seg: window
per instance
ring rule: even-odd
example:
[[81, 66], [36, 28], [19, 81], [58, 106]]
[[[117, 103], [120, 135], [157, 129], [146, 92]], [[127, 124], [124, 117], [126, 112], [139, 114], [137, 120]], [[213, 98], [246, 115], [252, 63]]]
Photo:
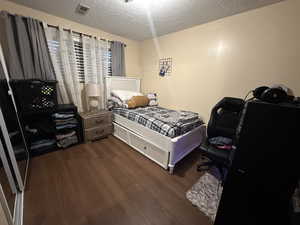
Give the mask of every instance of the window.
[[[72, 33], [74, 53], [75, 53], [75, 57], [78, 79], [80, 83], [85, 83], [85, 74], [90, 70], [88, 63], [91, 59], [84, 51], [83, 45], [82, 38], [81, 34], [73, 32], [75, 33]], [[56, 71], [56, 73], [64, 73], [64, 69], [62, 65], [60, 50], [60, 42], [58, 36], [58, 29], [50, 27], [47, 35], [49, 50], [53, 60], [55, 60], [59, 67], [60, 71]], [[102, 65], [103, 73], [108, 76], [112, 76], [112, 59], [110, 45], [110, 43], [108, 47], [106, 41], [103, 41], [103, 46], [101, 46], [102, 52]]]
[[108, 76], [112, 76], [112, 52], [110, 47], [107, 52], [108, 54], [108, 60], [107, 58], [108, 66]]
[[[78, 78], [81, 83], [85, 83], [85, 74], [84, 76], [85, 71], [89, 71], [89, 66], [84, 61], [88, 62], [90, 60], [89, 55], [84, 52], [82, 38], [80, 34], [78, 33], [73, 33], [73, 37], [74, 47], [76, 57], [76, 61], [78, 72]], [[103, 45], [108, 44], [106, 43], [108, 42], [104, 41], [103, 40], [102, 55], [102, 60], [103, 70], [108, 72], [106, 72], [107, 77], [112, 75], [112, 57], [110, 45], [110, 43], [108, 47]], [[86, 50], [88, 51], [88, 47]]]
[[77, 71], [78, 75], [78, 78], [81, 83], [83, 83], [85, 82], [84, 69], [84, 62], [83, 47], [81, 35], [77, 33], [73, 33], [73, 39], [75, 55]]

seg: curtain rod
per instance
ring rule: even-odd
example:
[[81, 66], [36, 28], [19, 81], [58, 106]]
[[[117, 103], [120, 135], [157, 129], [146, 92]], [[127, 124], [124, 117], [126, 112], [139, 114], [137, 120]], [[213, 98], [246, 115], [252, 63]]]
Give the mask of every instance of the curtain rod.
[[[83, 35], [90, 37], [94, 37], [91, 35], [80, 32], [74, 31], [73, 32], [78, 34]], [[0, 10], [0, 12], [4, 12], [8, 14], [9, 15], [14, 16], [18, 14], [13, 14], [9, 12], [4, 10]], [[48, 24], [46, 24], [50, 27], [57, 28], [58, 30], [59, 26]], [[102, 38], [99, 40], [105, 41], [109, 41], [107, 42], [113, 43], [113, 41], [109, 40], [108, 40]], [[63, 30], [68, 31], [72, 30], [70, 29], [68, 29], [64, 28]], [[21, 17], [28, 18], [32, 18], [30, 17], [23, 16]], [[127, 46], [127, 45], [123, 43], [126, 48]], [[41, 20], [40, 22], [42, 22]]]
[[[74, 30], [71, 31], [78, 34], [83, 35], [90, 37], [95, 37], [92, 35], [76, 31], [72, 31]], [[46, 24], [50, 27], [52, 27], [58, 29], [59, 27], [59, 26], [48, 24]], [[107, 42], [113, 43], [114, 41], [109, 40], [101, 38], [100, 40], [105, 41], [109, 41]], [[64, 29], [62, 30], [69, 31], [71, 30], [71, 29], [62, 28]], [[126, 46], [128, 45], [124, 44], [125, 47], [128, 47]]]

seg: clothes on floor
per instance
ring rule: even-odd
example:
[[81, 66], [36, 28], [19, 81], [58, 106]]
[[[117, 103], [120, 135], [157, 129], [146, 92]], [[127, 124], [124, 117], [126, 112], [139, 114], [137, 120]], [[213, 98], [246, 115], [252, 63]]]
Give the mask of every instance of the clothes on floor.
[[66, 124], [64, 125], [60, 125], [56, 126], [57, 131], [58, 130], [63, 129], [68, 129], [77, 127], [77, 124]]
[[55, 119], [65, 119], [74, 118], [75, 117], [74, 113], [56, 113], [51, 116]]
[[76, 120], [76, 119], [72, 117], [73, 118], [69, 118], [65, 119], [65, 118], [54, 119], [55, 124], [56, 123], [71, 122], [75, 120]]
[[77, 131], [66, 129], [59, 132], [56, 136], [57, 142], [57, 146], [61, 148], [66, 148], [70, 146], [79, 142], [78, 139], [76, 132]]
[[35, 150], [40, 148], [45, 147], [51, 146], [56, 144], [56, 140], [54, 139], [41, 139], [43, 140], [36, 141], [32, 143], [30, 148], [32, 149], [30, 150]]
[[64, 121], [56, 122], [56, 126], [61, 126], [70, 124], [74, 125], [78, 125], [76, 124], [78, 123], [76, 119], [71, 120], [73, 121]]
[[75, 135], [77, 133], [75, 131], [71, 131], [71, 132], [63, 134], [60, 134], [56, 135], [57, 140], [62, 140], [62, 139], [70, 137]]
[[53, 119], [54, 119], [55, 125], [57, 130], [66, 129], [74, 128], [77, 127], [78, 123], [77, 119], [75, 118], [75, 114], [71, 112], [66, 112], [64, 113], [56, 113], [52, 115]]
[[74, 130], [78, 125], [79, 124], [75, 116], [75, 112], [62, 112], [60, 113], [56, 113], [52, 115], [55, 125], [57, 131], [56, 136], [57, 142], [57, 146], [61, 148], [66, 148], [70, 146], [79, 142], [77, 135], [75, 130]]
[[66, 148], [74, 144], [78, 143], [78, 139], [76, 135], [71, 135], [73, 136], [66, 137], [62, 139], [57, 142], [57, 146], [61, 148]]

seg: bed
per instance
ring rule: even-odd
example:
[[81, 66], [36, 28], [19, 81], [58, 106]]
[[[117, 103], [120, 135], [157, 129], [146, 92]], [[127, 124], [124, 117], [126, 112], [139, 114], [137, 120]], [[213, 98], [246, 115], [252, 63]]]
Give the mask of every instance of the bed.
[[[164, 113], [176, 114], [174, 110], [167, 109], [160, 107], [143, 107], [145, 108], [129, 109], [124, 109], [118, 108], [113, 110], [113, 120], [114, 130], [113, 135], [127, 144], [137, 151], [167, 170], [172, 174], [177, 163], [192, 151], [200, 145], [205, 136], [206, 130], [205, 124], [199, 119], [187, 120], [173, 126], [165, 123], [158, 117], [160, 111], [165, 111]], [[140, 92], [140, 79], [134, 78], [108, 77], [106, 80], [106, 98], [110, 99], [112, 90], [122, 90]], [[188, 117], [193, 117], [193, 115], [186, 112]], [[159, 112], [155, 115], [152, 115], [155, 111]]]

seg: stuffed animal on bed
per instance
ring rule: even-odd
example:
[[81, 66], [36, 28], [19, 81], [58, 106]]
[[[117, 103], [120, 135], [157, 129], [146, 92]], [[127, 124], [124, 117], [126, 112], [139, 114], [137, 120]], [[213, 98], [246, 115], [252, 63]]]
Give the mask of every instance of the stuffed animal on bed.
[[148, 105], [150, 101], [148, 97], [144, 96], [134, 96], [129, 100], [127, 102], [128, 108], [131, 109], [139, 107], [149, 106]]
[[155, 93], [148, 93], [147, 96], [148, 97], [150, 101], [149, 102], [149, 106], [158, 106], [157, 94]]

